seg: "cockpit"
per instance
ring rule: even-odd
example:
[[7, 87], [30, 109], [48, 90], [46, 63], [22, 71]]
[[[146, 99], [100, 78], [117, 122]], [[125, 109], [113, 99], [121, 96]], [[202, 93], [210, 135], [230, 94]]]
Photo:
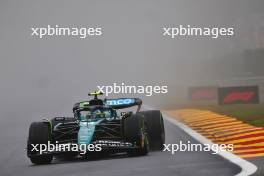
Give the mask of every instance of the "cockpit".
[[102, 119], [104, 118], [108, 120], [111, 120], [115, 118], [116, 116], [116, 111], [111, 108], [110, 108], [103, 106], [90, 106], [89, 108], [85, 108], [85, 109], [79, 111], [78, 115], [78, 119], [83, 121], [84, 120]]

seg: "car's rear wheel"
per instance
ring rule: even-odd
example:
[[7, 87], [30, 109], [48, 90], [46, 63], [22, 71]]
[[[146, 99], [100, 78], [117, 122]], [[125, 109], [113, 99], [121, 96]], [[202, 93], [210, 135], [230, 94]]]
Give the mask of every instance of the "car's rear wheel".
[[37, 151], [35, 151], [36, 149], [34, 149], [32, 145], [38, 146], [39, 147], [35, 147], [39, 150], [40, 150], [40, 144], [48, 144], [48, 140], [49, 142], [51, 139], [51, 132], [49, 124], [44, 122], [33, 122], [30, 126], [29, 130], [28, 145], [27, 149], [28, 155], [32, 163], [37, 164], [47, 164], [51, 162], [54, 156], [46, 154], [41, 154]]
[[165, 142], [165, 135], [164, 124], [162, 114], [159, 110], [151, 110], [147, 111], [143, 111], [139, 113], [143, 114], [145, 120], [148, 126], [148, 131], [150, 146], [150, 150], [162, 150], [164, 146], [163, 145]]
[[143, 117], [142, 114], [136, 114], [129, 117], [125, 118], [123, 123], [124, 127], [124, 132], [125, 140], [130, 143], [135, 144], [139, 147], [138, 148], [127, 151], [128, 155], [131, 156], [147, 155], [149, 151], [149, 144], [148, 129]]

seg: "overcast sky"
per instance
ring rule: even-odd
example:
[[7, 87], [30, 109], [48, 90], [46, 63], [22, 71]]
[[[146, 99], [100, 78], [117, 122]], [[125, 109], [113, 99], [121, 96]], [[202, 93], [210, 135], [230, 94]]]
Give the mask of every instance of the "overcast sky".
[[[246, 30], [248, 22], [243, 19], [260, 19], [259, 15], [263, 9], [258, 7], [264, 4], [239, 0], [199, 0], [127, 1], [122, 0], [116, 1], [98, 0], [94, 1], [80, 0], [73, 1], [35, 0], [24, 1], [0, 0], [0, 7], [0, 98], [1, 119], [8, 118], [24, 118], [28, 117], [37, 119], [59, 115], [70, 114], [73, 103], [86, 98], [88, 91], [95, 90], [97, 85], [110, 85], [114, 82], [139, 85], [169, 85], [169, 94], [163, 97], [169, 98], [178, 96], [177, 92], [201, 75], [206, 74], [206, 69], [200, 64], [226, 54], [244, 49], [245, 45], [237, 45], [240, 35], [218, 39], [198, 38], [184, 38], [170, 39], [162, 36], [162, 27], [173, 27], [181, 24], [197, 25], [203, 27], [221, 26], [228, 27], [234, 27], [236, 34]], [[31, 36], [31, 27], [45, 27], [49, 24], [70, 27], [74, 26], [85, 27], [102, 27], [103, 36], [82, 39], [67, 37], [52, 37], [44, 39], [38, 39]], [[156, 97], [146, 99], [147, 104], [155, 104]]]

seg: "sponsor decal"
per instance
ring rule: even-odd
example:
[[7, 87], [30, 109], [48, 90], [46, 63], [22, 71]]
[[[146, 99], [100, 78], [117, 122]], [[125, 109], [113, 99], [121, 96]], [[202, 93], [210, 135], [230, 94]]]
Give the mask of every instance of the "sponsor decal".
[[108, 140], [98, 140], [93, 143], [95, 144], [100, 144], [100, 146], [105, 147], [131, 147], [132, 145], [131, 143], [118, 141]]
[[242, 101], [246, 102], [250, 100], [254, 95], [254, 92], [250, 91], [246, 92], [232, 92], [225, 97], [223, 101], [225, 103], [231, 103], [237, 101]]
[[218, 92], [219, 96], [218, 101], [220, 105], [225, 104], [258, 104], [259, 102], [259, 95], [258, 86], [243, 86], [239, 87], [222, 87], [218, 89]]
[[81, 107], [79, 108], [85, 108], [83, 107], [89, 106], [89, 102], [81, 102], [79, 106]]
[[189, 98], [192, 100], [216, 100], [217, 96], [217, 87], [213, 87], [213, 86], [211, 87], [190, 87], [189, 90]]
[[118, 99], [106, 100], [106, 104], [111, 106], [112, 105], [127, 105], [135, 103], [135, 100], [133, 99], [128, 98], [126, 99]]

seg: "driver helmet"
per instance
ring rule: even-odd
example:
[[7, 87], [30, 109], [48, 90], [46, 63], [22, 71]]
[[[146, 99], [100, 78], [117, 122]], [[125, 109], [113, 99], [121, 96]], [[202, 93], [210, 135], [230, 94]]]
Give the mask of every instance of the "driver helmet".
[[111, 112], [110, 110], [106, 110], [105, 109], [104, 114], [107, 120], [111, 120], [112, 119]]
[[94, 111], [93, 110], [92, 117], [92, 118], [96, 118], [103, 113], [100, 111], [102, 110], [98, 109]]

